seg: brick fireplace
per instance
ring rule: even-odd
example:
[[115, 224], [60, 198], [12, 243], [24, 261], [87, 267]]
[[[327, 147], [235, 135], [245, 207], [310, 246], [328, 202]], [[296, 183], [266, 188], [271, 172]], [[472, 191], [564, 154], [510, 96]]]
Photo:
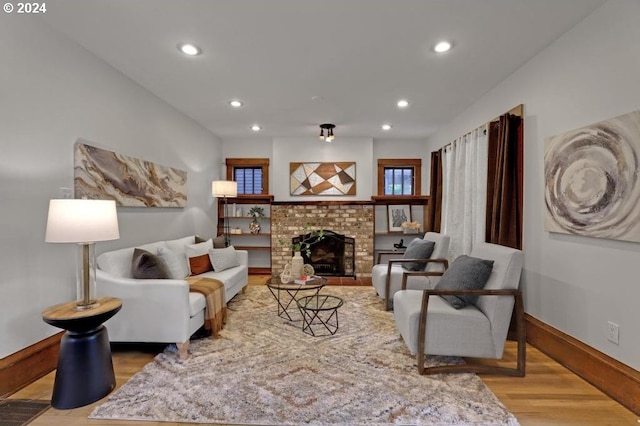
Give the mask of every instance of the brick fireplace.
[[279, 239], [289, 243], [292, 239], [309, 232], [303, 228], [308, 223], [312, 228], [328, 230], [355, 240], [354, 251], [354, 264], [355, 274], [358, 278], [365, 277], [370, 277], [374, 259], [374, 205], [370, 202], [335, 202], [312, 201], [310, 202], [273, 202], [271, 206], [271, 259], [272, 273], [277, 276], [283, 271], [284, 265], [291, 260], [291, 252], [289, 248], [280, 244]]

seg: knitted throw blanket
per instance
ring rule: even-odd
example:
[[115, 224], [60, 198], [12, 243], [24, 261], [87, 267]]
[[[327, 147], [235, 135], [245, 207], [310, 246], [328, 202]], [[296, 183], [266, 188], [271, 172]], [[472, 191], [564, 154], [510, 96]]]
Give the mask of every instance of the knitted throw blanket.
[[211, 330], [213, 337], [217, 337], [219, 331], [223, 328], [226, 321], [227, 310], [226, 306], [224, 285], [218, 280], [211, 278], [195, 277], [188, 277], [187, 281], [190, 287], [190, 292], [197, 292], [204, 295], [206, 303], [205, 317], [204, 326], [206, 330]]

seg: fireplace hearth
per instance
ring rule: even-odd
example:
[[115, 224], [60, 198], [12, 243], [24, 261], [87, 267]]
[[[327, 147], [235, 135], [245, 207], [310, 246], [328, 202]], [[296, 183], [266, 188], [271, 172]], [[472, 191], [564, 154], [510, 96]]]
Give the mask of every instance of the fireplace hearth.
[[[350, 277], [355, 277], [355, 239], [335, 232], [330, 230], [324, 230], [324, 238], [320, 240], [316, 237], [309, 240], [311, 243], [309, 256], [304, 252], [301, 253], [305, 263], [313, 266], [316, 275], [325, 276]], [[310, 234], [292, 238], [292, 243], [297, 243], [303, 240], [310, 238]]]

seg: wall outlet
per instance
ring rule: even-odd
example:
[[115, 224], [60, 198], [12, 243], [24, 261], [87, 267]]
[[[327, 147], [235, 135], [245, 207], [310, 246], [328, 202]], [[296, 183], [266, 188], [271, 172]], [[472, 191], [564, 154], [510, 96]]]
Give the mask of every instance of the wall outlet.
[[608, 323], [607, 330], [607, 340], [615, 344], [619, 344], [619, 325], [609, 321]]

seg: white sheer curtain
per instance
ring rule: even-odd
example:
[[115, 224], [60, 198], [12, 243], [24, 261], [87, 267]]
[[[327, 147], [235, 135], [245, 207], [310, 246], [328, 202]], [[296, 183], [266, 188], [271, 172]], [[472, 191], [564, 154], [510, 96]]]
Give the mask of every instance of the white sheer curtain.
[[470, 253], [475, 243], [485, 241], [486, 197], [488, 150], [487, 126], [485, 125], [458, 139], [443, 149], [442, 232], [451, 237], [449, 256], [449, 260], [455, 260], [458, 256]]

